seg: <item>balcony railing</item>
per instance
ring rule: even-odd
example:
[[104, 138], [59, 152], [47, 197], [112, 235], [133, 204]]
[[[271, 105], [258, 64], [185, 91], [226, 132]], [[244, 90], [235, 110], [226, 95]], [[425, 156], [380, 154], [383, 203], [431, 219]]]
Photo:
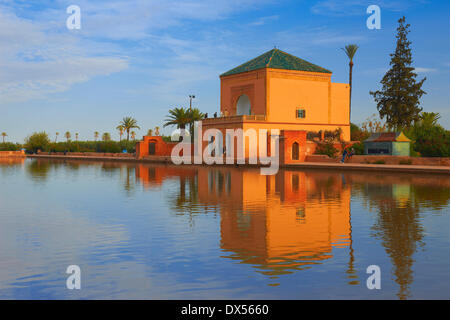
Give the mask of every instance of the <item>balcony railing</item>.
[[267, 116], [263, 115], [233, 115], [231, 116], [222, 116], [214, 118], [207, 118], [202, 120], [205, 122], [229, 122], [236, 121], [240, 122], [245, 121], [265, 121]]

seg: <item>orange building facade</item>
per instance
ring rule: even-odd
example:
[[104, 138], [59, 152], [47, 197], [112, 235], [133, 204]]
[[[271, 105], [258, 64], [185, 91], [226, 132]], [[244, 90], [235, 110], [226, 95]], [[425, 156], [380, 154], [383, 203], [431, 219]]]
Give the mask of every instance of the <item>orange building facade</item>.
[[[279, 130], [280, 140], [280, 164], [288, 163], [303, 162], [308, 152], [306, 145], [306, 136], [307, 132], [331, 131], [340, 130], [342, 139], [350, 142], [349, 103], [349, 84], [331, 83], [332, 72], [277, 49], [273, 49], [256, 58], [245, 63], [221, 75], [220, 117], [202, 119], [202, 126], [203, 132], [209, 129], [217, 129], [221, 131], [223, 139], [221, 143], [226, 149], [229, 142], [226, 132], [227, 129], [241, 129], [245, 132], [251, 128], [258, 132], [262, 129], [268, 130], [268, 135], [273, 130]], [[245, 139], [243, 149], [246, 159], [252, 151], [251, 148], [259, 149], [261, 142], [258, 137], [258, 144], [251, 146]], [[210, 142], [202, 141], [202, 151]], [[236, 158], [237, 149], [234, 153]]]

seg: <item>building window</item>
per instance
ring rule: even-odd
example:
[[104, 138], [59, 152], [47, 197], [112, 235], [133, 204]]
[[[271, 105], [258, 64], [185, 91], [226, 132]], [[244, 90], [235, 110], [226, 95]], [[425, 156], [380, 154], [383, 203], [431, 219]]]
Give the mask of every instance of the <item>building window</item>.
[[306, 110], [302, 109], [297, 109], [296, 112], [296, 118], [305, 118], [306, 116]]

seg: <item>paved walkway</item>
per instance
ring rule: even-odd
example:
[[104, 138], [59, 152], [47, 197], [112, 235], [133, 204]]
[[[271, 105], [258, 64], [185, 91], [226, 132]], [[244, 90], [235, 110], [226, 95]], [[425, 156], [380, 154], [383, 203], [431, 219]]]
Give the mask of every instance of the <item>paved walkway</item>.
[[[430, 166], [408, 165], [369, 164], [343, 163], [345, 164], [335, 163], [303, 162], [305, 163], [292, 164], [288, 164], [281, 167], [292, 169], [292, 168], [299, 169], [325, 169], [340, 170], [363, 171], [391, 172], [414, 173], [427, 173], [450, 174], [450, 166]], [[170, 163], [170, 157], [148, 157], [141, 160], [130, 157], [99, 157], [91, 156], [45, 155], [41, 154], [39, 155], [27, 155], [27, 157], [34, 158], [59, 159], [66, 160], [80, 160], [103, 161], [137, 162], [142, 163], [156, 163], [154, 162], [163, 163]], [[238, 167], [244, 167], [242, 164]]]

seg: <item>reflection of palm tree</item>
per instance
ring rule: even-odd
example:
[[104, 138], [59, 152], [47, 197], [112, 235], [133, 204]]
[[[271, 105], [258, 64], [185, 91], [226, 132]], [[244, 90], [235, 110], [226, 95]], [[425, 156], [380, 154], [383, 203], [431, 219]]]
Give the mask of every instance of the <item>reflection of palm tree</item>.
[[135, 168], [133, 167], [127, 166], [126, 169], [126, 176], [124, 185], [124, 189], [126, 190], [128, 196], [132, 195], [135, 186], [134, 182], [133, 184], [131, 179], [132, 175], [133, 177], [135, 176], [134, 172]]
[[[196, 205], [198, 202], [198, 180], [197, 175], [193, 176], [189, 176], [179, 175], [179, 193], [175, 196], [170, 196], [171, 210], [179, 214], [183, 215], [187, 214], [189, 217], [189, 222], [191, 226], [194, 224], [194, 217], [199, 213], [198, 208]], [[188, 185], [188, 191], [186, 189], [186, 185]], [[188, 193], [186, 196], [186, 190]]]
[[356, 271], [354, 267], [355, 257], [354, 258], [353, 240], [352, 233], [351, 212], [351, 204], [349, 210], [349, 229], [350, 227], [349, 234], [349, 238], [350, 242], [349, 247], [349, 257], [348, 268], [346, 272], [348, 275], [348, 279], [350, 279], [349, 284], [351, 285], [355, 285], [359, 284], [358, 277]]

